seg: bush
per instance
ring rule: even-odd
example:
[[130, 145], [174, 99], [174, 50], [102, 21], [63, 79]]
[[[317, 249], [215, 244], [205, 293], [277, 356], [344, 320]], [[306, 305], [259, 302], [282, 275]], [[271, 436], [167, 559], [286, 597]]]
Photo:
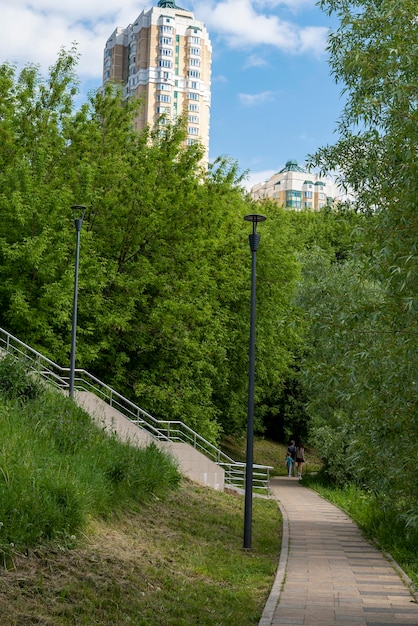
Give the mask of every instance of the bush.
[[35, 380], [33, 376], [25, 366], [24, 362], [18, 360], [10, 354], [0, 358], [0, 393], [5, 397], [23, 402], [34, 399], [43, 393], [44, 389], [41, 383]]

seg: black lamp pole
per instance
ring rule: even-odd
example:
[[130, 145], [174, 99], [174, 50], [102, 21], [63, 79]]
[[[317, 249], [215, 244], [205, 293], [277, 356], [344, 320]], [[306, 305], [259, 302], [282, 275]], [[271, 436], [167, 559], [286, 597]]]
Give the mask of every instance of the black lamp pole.
[[72, 321], [72, 338], [71, 345], [70, 368], [69, 395], [72, 399], [74, 395], [75, 359], [76, 347], [77, 309], [78, 289], [79, 249], [80, 251], [80, 235], [86, 207], [82, 205], [74, 205], [71, 207], [73, 214], [74, 221], [76, 232], [76, 248], [75, 263], [74, 286]]
[[255, 339], [256, 305], [256, 254], [260, 240], [260, 235], [256, 233], [257, 223], [265, 221], [267, 217], [257, 214], [245, 215], [244, 220], [252, 222], [253, 227], [252, 232], [249, 236], [249, 242], [252, 255], [251, 296], [250, 331], [249, 354], [249, 375], [248, 398], [247, 436], [246, 459], [245, 492], [244, 538], [244, 549], [251, 549], [252, 545], [252, 493], [253, 471], [253, 449], [254, 427], [254, 391], [255, 369]]

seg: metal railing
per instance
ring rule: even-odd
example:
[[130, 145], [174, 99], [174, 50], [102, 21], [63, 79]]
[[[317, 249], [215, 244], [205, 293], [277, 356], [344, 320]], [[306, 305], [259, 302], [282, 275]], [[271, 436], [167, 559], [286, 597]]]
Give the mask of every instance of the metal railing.
[[[245, 489], [245, 463], [237, 462], [223, 452], [181, 421], [159, 420], [83, 369], [76, 369], [74, 377], [74, 388], [78, 391], [86, 391], [91, 392], [124, 415], [139, 427], [143, 429], [155, 439], [165, 441], [187, 443], [223, 468], [225, 472], [225, 485], [232, 488]], [[29, 370], [35, 372], [53, 386], [63, 391], [68, 391], [70, 382], [70, 367], [61, 367], [0, 327], [0, 350], [11, 354], [24, 361]], [[253, 491], [269, 494], [270, 472], [273, 468], [269, 466], [253, 465]]]

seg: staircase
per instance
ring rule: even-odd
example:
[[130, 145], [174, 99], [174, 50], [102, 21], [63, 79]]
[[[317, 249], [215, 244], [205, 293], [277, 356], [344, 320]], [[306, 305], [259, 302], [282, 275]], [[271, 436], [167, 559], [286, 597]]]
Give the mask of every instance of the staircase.
[[[128, 440], [136, 445], [144, 445], [153, 442], [173, 455], [177, 460], [181, 472], [193, 480], [218, 490], [228, 488], [244, 492], [245, 486], [245, 463], [236, 462], [181, 421], [159, 420], [139, 407], [85, 370], [76, 368], [74, 379], [74, 400], [88, 412], [96, 422], [110, 432], [114, 432], [124, 440]], [[42, 377], [51, 385], [65, 393], [69, 391], [70, 368], [62, 368], [0, 327], [0, 350], [24, 361], [29, 370]], [[268, 495], [272, 467], [254, 464], [253, 469], [253, 492]]]

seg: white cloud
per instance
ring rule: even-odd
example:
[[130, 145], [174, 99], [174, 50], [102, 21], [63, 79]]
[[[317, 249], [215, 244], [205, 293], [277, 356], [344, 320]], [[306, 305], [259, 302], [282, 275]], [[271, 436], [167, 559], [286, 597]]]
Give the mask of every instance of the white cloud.
[[271, 8], [280, 7], [284, 7], [296, 13], [305, 7], [314, 7], [316, 3], [316, 0], [257, 0], [256, 4], [261, 7], [267, 7]]
[[247, 58], [243, 68], [247, 69], [253, 67], [260, 67], [267, 66], [269, 65], [267, 61], [263, 58], [260, 56], [256, 55], [252, 55]]
[[276, 170], [263, 170], [265, 171], [254, 172], [250, 171], [246, 178], [243, 182], [243, 186], [249, 191], [254, 185], [267, 181], [272, 176], [276, 173]]
[[[2, 35], [0, 39], [0, 62], [8, 61], [21, 67], [30, 62], [39, 64], [43, 73], [54, 63], [61, 48], [69, 49], [75, 41], [81, 56], [77, 72], [81, 79], [96, 80], [100, 84], [102, 71], [103, 51], [106, 40], [117, 26], [124, 27], [133, 22], [142, 10], [156, 5], [156, 0], [139, 5], [133, 0], [54, 0], [38, 0], [31, 2], [27, 0], [0, 0], [0, 22], [2, 26]], [[189, 9], [196, 2], [195, 17], [205, 22], [213, 39], [219, 36], [225, 40], [229, 46], [237, 48], [254, 47], [265, 43], [291, 53], [323, 52], [326, 29], [317, 27], [302, 27], [282, 20], [271, 12], [275, 6], [285, 6], [289, 8], [297, 8], [312, 0], [259, 0], [258, 4], [247, 0], [209, 0], [204, 4], [197, 0], [188, 0], [179, 3]], [[249, 58], [247, 67], [263, 64], [261, 57], [255, 55]]]
[[221, 74], [213, 77], [212, 78], [212, 83], [226, 84], [228, 81], [227, 77]]
[[21, 67], [29, 63], [39, 64], [44, 73], [56, 60], [61, 47], [69, 49], [75, 41], [81, 56], [77, 72], [81, 78], [96, 79], [100, 84], [102, 71], [103, 51], [106, 40], [117, 26], [125, 26], [133, 21], [140, 11], [134, 2], [126, 2], [122, 9], [116, 0], [62, 0], [58, 3], [54, 0], [38, 0], [33, 5], [24, 0], [14, 0], [13, 4], [4, 0], [0, 0], [0, 22], [2, 26], [2, 36], [0, 40], [0, 62], [7, 61]]
[[307, 52], [312, 51], [317, 54], [319, 54], [324, 51], [325, 47], [326, 40], [329, 30], [328, 28], [324, 27], [306, 27], [300, 31], [300, 41], [301, 45], [300, 52]]
[[242, 48], [260, 45], [271, 45], [285, 52], [297, 54], [298, 53], [312, 52], [316, 54], [322, 53], [325, 48], [326, 28], [313, 26], [304, 27], [281, 19], [276, 15], [257, 12], [251, 0], [224, 0], [216, 4], [207, 4], [199, 8], [199, 13], [209, 29], [218, 33], [231, 48]]
[[274, 100], [275, 94], [271, 91], [264, 91], [259, 93], [254, 94], [250, 94], [240, 93], [239, 98], [240, 102], [246, 106], [255, 106]]

